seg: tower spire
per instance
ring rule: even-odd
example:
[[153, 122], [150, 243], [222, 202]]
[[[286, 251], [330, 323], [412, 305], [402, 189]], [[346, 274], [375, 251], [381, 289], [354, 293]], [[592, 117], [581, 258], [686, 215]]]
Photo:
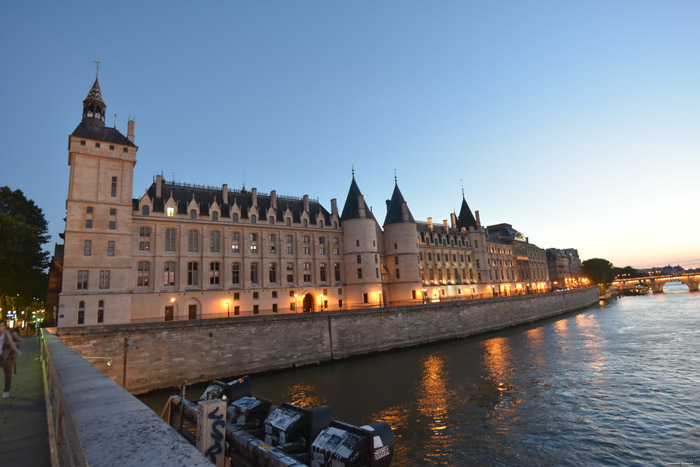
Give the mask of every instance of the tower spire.
[[95, 61], [96, 67], [96, 79], [83, 103], [83, 120], [87, 123], [94, 123], [101, 122], [104, 126], [106, 111], [106, 105], [103, 100], [99, 83], [99, 61]]

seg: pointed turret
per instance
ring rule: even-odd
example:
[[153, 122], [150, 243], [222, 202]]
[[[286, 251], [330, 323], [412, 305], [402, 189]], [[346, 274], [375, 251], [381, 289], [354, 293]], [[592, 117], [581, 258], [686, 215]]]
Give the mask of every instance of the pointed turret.
[[349, 219], [364, 218], [369, 218], [374, 219], [374, 217], [371, 210], [366, 207], [363, 196], [355, 180], [353, 172], [352, 181], [345, 203], [341, 217], [341, 221], [345, 221]]
[[471, 227], [477, 228], [477, 224], [476, 220], [472, 212], [467, 203], [463, 192], [463, 199], [459, 215], [457, 219], [457, 228], [464, 228], [468, 229]]
[[399, 188], [397, 183], [395, 183], [395, 187], [387, 209], [387, 214], [384, 222], [384, 226], [394, 223], [408, 222], [415, 223], [415, 221]]
[[100, 121], [104, 124], [105, 120], [106, 105], [104, 102], [98, 80], [98, 76], [97, 75], [95, 81], [87, 96], [83, 102], [83, 120], [89, 119], [96, 119]]

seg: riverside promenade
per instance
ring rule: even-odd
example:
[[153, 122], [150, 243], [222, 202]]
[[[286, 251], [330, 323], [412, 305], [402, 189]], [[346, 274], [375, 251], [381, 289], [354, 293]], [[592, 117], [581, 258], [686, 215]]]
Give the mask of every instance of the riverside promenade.
[[40, 337], [28, 337], [21, 348], [22, 354], [17, 360], [17, 373], [13, 375], [13, 380], [9, 399], [0, 399], [0, 465], [4, 467], [25, 466], [50, 466], [50, 460], [47, 423], [42, 372], [40, 357]]

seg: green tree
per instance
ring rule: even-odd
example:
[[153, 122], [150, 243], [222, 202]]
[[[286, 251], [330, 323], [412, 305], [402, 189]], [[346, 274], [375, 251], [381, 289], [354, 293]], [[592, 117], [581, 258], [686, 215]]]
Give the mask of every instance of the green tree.
[[583, 262], [581, 270], [582, 275], [590, 280], [592, 284], [601, 284], [605, 287], [611, 283], [614, 277], [613, 272], [613, 264], [607, 260], [599, 258], [592, 258], [594, 259], [589, 259]]
[[48, 225], [41, 210], [33, 201], [26, 198], [20, 189], [13, 191], [7, 187], [0, 187], [0, 245], [0, 298], [7, 304], [6, 296], [16, 297], [20, 296], [23, 301], [31, 299], [30, 295], [35, 291], [37, 282], [42, 280], [43, 270], [48, 266], [48, 253], [42, 250], [42, 245], [48, 241]]

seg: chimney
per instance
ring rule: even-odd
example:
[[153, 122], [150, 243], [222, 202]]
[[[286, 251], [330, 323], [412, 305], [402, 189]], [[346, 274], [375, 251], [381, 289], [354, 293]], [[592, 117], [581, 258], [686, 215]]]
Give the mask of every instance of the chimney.
[[449, 230], [449, 227], [448, 220], [446, 219], [443, 220], [443, 225], [445, 229], [445, 230]]
[[390, 205], [390, 200], [387, 199], [386, 202], [386, 206], [388, 212]]
[[363, 218], [366, 217], [366, 209], [363, 195], [358, 195], [358, 209], [359, 217]]
[[333, 214], [337, 214], [338, 212], [337, 201], [338, 200], [334, 198], [332, 199], [331, 200], [331, 213]]
[[133, 119], [129, 119], [128, 124], [128, 128], [127, 137], [129, 141], [134, 142], [134, 130], [135, 122]]
[[252, 188], [251, 192], [252, 198], [252, 207], [257, 207], [257, 188]]
[[476, 220], [477, 228], [480, 228], [481, 226], [479, 213], [478, 209], [476, 212], [475, 210]]
[[163, 175], [157, 175], [156, 178], [156, 195], [155, 193], [156, 198], [161, 198], [162, 196]]
[[228, 203], [228, 186], [227, 184], [223, 184], [222, 189], [222, 201], [224, 205], [227, 205]]
[[272, 190], [270, 194], [271, 205], [272, 209], [276, 211], [277, 207], [277, 199], [276, 190]]
[[428, 226], [431, 231], [433, 228], [433, 222], [432, 217], [428, 217]]
[[453, 211], [453, 213], [451, 213], [451, 220], [452, 228], [456, 228], [457, 224], [456, 215]]
[[401, 208], [402, 206], [402, 217], [405, 222], [407, 222], [411, 219], [409, 217], [409, 212], [407, 204], [407, 202], [403, 202]]
[[304, 212], [309, 212], [309, 198], [308, 194], [305, 194], [303, 197], [303, 204]]

